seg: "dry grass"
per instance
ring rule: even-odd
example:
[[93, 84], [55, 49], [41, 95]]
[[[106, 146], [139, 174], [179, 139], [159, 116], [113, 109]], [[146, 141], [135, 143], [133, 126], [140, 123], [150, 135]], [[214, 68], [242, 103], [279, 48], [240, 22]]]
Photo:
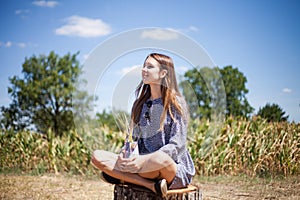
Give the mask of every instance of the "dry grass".
[[0, 199], [26, 199], [30, 200], [45, 199], [53, 200], [55, 199], [59, 200], [63, 199], [68, 200], [85, 199], [83, 200], [94, 199], [100, 199], [102, 200], [111, 199], [112, 193], [112, 186], [97, 180], [88, 180], [87, 178], [80, 176], [71, 176], [53, 175], [49, 175], [37, 176], [30, 176], [26, 175], [22, 176], [10, 175], [0, 175]]
[[[109, 200], [113, 199], [113, 186], [94, 178], [88, 178], [81, 176], [69, 176], [48, 174], [41, 176], [17, 175], [0, 175], [0, 199], [34, 199], [63, 199], [67, 200], [70, 199], [75, 200], [83, 199], [87, 200], [92, 199]], [[226, 177], [222, 177], [194, 179], [195, 183], [201, 186], [204, 200], [231, 199], [231, 200], [240, 199], [254, 200], [261, 199], [289, 199], [293, 200], [300, 199], [300, 177], [295, 176], [287, 179], [278, 180], [255, 179], [244, 177], [237, 177], [230, 176]]]
[[300, 199], [300, 177], [295, 176], [285, 179], [266, 179], [243, 177], [228, 176], [224, 177], [205, 178], [204, 180], [198, 180], [203, 191], [203, 199], [206, 200], [230, 200], [237, 200], [241, 199], [246, 200], [258, 200], [262, 199], [267, 200], [296, 200]]

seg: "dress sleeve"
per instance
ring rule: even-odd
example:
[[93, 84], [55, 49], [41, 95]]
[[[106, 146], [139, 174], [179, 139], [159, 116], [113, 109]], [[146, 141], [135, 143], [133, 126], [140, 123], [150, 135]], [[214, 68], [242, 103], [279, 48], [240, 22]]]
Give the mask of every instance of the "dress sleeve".
[[184, 153], [185, 153], [186, 148], [187, 134], [187, 124], [186, 120], [184, 120], [182, 116], [178, 115], [174, 117], [176, 117], [176, 121], [173, 121], [170, 131], [170, 138], [168, 142], [164, 146], [160, 148], [160, 150], [166, 153], [176, 162], [178, 162], [179, 157]]

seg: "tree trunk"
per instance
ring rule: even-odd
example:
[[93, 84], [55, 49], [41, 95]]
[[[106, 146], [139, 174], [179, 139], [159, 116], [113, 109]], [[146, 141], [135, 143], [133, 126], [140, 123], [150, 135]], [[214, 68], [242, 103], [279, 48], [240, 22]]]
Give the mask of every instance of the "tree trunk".
[[193, 185], [189, 185], [188, 188], [172, 190], [168, 190], [167, 197], [163, 198], [159, 196], [147, 188], [134, 185], [115, 185], [114, 190], [114, 200], [202, 200], [202, 194], [199, 187]]

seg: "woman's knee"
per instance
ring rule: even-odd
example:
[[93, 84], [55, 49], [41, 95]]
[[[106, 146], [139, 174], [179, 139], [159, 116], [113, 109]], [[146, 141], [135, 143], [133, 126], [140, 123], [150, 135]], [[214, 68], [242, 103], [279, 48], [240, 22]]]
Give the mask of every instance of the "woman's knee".
[[96, 159], [97, 161], [101, 161], [102, 156], [105, 154], [103, 150], [95, 150], [92, 155], [92, 157]]
[[161, 151], [158, 151], [154, 153], [153, 154], [151, 157], [152, 162], [155, 163], [159, 164], [160, 165], [163, 167], [165, 167], [175, 164], [175, 163], [171, 157], [167, 154]]
[[110, 152], [102, 150], [95, 150], [92, 155], [92, 162], [95, 166], [101, 170], [108, 169], [112, 169], [114, 166], [116, 161], [117, 155], [114, 154]]

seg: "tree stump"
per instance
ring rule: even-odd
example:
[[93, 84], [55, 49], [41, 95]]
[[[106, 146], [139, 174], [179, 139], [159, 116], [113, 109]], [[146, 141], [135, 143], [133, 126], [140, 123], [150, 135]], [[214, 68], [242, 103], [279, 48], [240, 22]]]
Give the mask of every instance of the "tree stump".
[[166, 197], [162, 198], [164, 197], [159, 196], [152, 191], [144, 187], [133, 185], [129, 185], [122, 184], [118, 185], [115, 185], [114, 190], [114, 200], [202, 200], [202, 194], [199, 187], [193, 185], [189, 185], [187, 188], [171, 190], [168, 190]]

